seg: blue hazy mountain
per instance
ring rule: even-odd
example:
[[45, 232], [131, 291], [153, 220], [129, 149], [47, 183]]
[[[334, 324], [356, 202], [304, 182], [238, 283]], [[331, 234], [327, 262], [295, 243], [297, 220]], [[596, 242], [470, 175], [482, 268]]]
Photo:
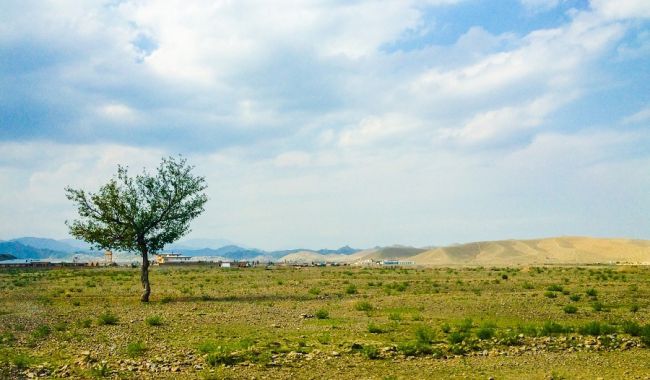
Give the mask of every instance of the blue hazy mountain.
[[[276, 259], [292, 253], [308, 251], [323, 254], [352, 254], [360, 250], [345, 246], [335, 250], [329, 249], [314, 250], [310, 249], [296, 249], [273, 251], [267, 251], [230, 244], [219, 246], [222, 242], [229, 242], [224, 239], [191, 239], [167, 246], [163, 251], [180, 253], [188, 256], [221, 257], [233, 260], [251, 260], [261, 258]], [[97, 251], [91, 251], [88, 243], [73, 239], [65, 239], [59, 240], [35, 237], [22, 237], [8, 241], [0, 241], [0, 254], [8, 254], [20, 259], [40, 259], [51, 258], [71, 261], [75, 254], [81, 253], [95, 255], [102, 253]]]
[[0, 243], [0, 253], [14, 256], [18, 259], [43, 259], [47, 258], [66, 259], [71, 256], [70, 252], [57, 251], [45, 248], [38, 248], [30, 246], [14, 241], [4, 241]]
[[20, 243], [20, 244], [34, 248], [60, 252], [71, 253], [77, 252], [80, 249], [63, 241], [45, 238], [31, 237], [21, 237], [10, 241]]

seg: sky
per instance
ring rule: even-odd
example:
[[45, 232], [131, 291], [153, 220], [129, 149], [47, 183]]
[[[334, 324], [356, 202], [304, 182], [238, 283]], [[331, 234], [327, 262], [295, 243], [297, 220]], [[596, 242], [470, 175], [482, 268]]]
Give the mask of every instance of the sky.
[[182, 154], [208, 182], [206, 212], [194, 221], [189, 238], [218, 238], [262, 249], [360, 247], [397, 244], [426, 246], [485, 240], [573, 235], [650, 239], [650, 3], [646, 0], [426, 0], [418, 1], [344, 0], [289, 1], [167, 0], [3, 0], [0, 15], [0, 240], [26, 236], [68, 238], [64, 221], [75, 218], [75, 206], [65, 198], [64, 186], [95, 191], [116, 173], [117, 165], [126, 165], [134, 174], [157, 166], [163, 156]]

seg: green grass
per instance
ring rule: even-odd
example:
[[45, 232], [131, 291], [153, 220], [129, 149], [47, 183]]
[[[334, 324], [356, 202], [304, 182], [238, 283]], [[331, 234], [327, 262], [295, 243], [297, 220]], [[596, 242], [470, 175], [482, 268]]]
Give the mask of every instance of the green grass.
[[[187, 360], [190, 364], [180, 367], [177, 378], [282, 378], [290, 371], [297, 378], [313, 377], [335, 368], [346, 368], [352, 378], [382, 378], [391, 373], [398, 378], [416, 378], [425, 360], [433, 378], [463, 378], [469, 365], [480, 377], [511, 378], [548, 378], [550, 370], [542, 365], [563, 358], [556, 368], [566, 374], [578, 367], [590, 378], [644, 377], [643, 360], [650, 360], [650, 304], [646, 296], [650, 293], [650, 267], [614, 266], [511, 268], [423, 268], [401, 269], [341, 267], [307, 268], [258, 268], [223, 270], [206, 266], [185, 267], [151, 267], [152, 303], [139, 303], [138, 268], [118, 268], [0, 271], [0, 378], [15, 378], [12, 361], [21, 353], [29, 356], [21, 364], [27, 368], [46, 363], [51, 370], [67, 364], [73, 378], [89, 378], [102, 372], [120, 378], [137, 378], [137, 372], [116, 373], [126, 360], [147, 361], [160, 365]], [[584, 340], [597, 340], [599, 349], [568, 353], [569, 345], [579, 351]], [[511, 350], [536, 347], [539, 360], [521, 361], [528, 357]], [[621, 346], [621, 336], [636, 343], [626, 351], [609, 348]], [[87, 349], [92, 357], [82, 366], [74, 364]], [[599, 368], [591, 364], [594, 359], [611, 361]], [[506, 354], [481, 356], [483, 349]], [[462, 360], [437, 359], [462, 355]], [[620, 363], [625, 363], [627, 374], [623, 376]], [[403, 356], [417, 356], [418, 360], [408, 361]], [[544, 296], [546, 292], [556, 295], [553, 300]], [[601, 303], [600, 312], [592, 306]], [[619, 337], [607, 333], [613, 329]], [[15, 279], [23, 285], [14, 287]]]

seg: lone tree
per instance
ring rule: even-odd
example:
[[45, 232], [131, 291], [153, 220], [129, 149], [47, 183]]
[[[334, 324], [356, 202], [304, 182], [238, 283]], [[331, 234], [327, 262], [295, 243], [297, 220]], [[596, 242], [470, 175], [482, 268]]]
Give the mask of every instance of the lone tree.
[[69, 188], [65, 189], [67, 198], [76, 204], [80, 218], [71, 222], [65, 221], [73, 236], [91, 243], [95, 248], [137, 252], [142, 256], [141, 279], [143, 290], [141, 302], [148, 302], [150, 294], [149, 271], [149, 255], [161, 251], [166, 244], [174, 242], [189, 231], [189, 222], [203, 212], [207, 197], [203, 191], [207, 188], [204, 177], [192, 175], [193, 166], [188, 165], [185, 159], [171, 157], [163, 159], [154, 176], [145, 171], [141, 174], [130, 178], [126, 167], [118, 166], [117, 175], [95, 193]]

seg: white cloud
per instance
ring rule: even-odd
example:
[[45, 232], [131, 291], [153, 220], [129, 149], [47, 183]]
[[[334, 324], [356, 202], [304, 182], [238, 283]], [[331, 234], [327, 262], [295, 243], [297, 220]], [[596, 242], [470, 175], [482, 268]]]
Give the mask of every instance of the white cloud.
[[650, 106], [649, 106], [642, 109], [635, 113], [624, 118], [623, 117], [622, 123], [625, 124], [638, 124], [648, 122], [650, 122]]

